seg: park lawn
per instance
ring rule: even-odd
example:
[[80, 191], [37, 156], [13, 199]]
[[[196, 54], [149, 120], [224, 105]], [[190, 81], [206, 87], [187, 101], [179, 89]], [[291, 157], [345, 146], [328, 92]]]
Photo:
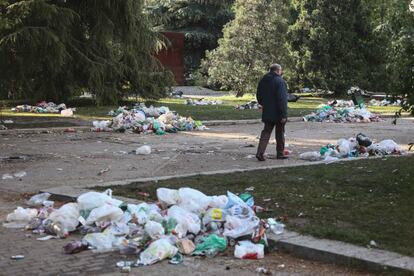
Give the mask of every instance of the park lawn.
[[[157, 101], [146, 101], [146, 105], [161, 106], [167, 106], [182, 116], [191, 117], [195, 119], [204, 121], [209, 120], [230, 120], [259, 119], [261, 116], [261, 110], [237, 110], [235, 107], [255, 99], [255, 95], [249, 94], [239, 98], [231, 95], [212, 98], [207, 98], [210, 100], [219, 100], [223, 101], [223, 105], [195, 106], [190, 106], [185, 104], [185, 99], [179, 98], [164, 98]], [[316, 97], [304, 97], [296, 102], [289, 103], [289, 117], [302, 117], [316, 110], [319, 105], [328, 101], [327, 99]], [[107, 113], [111, 110], [119, 106], [81, 106], [76, 108], [75, 117], [84, 120], [102, 120], [111, 118]], [[45, 114], [23, 113], [17, 113], [3, 109], [1, 112], [2, 116], [9, 117], [29, 116], [34, 117], [60, 117], [60, 114]], [[381, 114], [394, 114], [399, 108], [394, 106], [382, 107], [374, 106], [376, 107], [369, 107], [369, 110]], [[141, 99], [130, 99], [128, 103], [132, 104], [138, 101], [144, 101]]]
[[191, 177], [146, 183], [138, 183], [125, 186], [118, 186], [112, 187], [114, 194], [134, 198], [140, 198], [137, 192], [150, 192], [150, 200], [156, 200], [156, 188], [161, 187], [175, 188], [186, 187], [195, 188], [209, 195], [219, 195], [231, 191], [235, 193], [241, 193], [247, 188], [253, 186], [254, 190], [252, 194], [257, 205], [269, 208], [269, 212], [261, 213], [260, 217], [268, 217], [287, 216], [287, 229], [292, 230], [322, 238], [338, 240], [363, 246], [367, 246], [372, 239], [377, 243], [379, 248], [414, 256], [414, 155], [402, 157], [391, 157], [380, 159], [368, 159], [339, 163], [255, 171], [251, 172]]

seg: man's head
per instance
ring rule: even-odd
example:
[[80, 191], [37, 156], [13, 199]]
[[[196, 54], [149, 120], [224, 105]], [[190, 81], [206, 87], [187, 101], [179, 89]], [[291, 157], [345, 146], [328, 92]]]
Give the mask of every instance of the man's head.
[[273, 64], [271, 65], [269, 70], [271, 71], [269, 72], [273, 72], [280, 76], [282, 75], [282, 69], [281, 65], [274, 63], [276, 64]]

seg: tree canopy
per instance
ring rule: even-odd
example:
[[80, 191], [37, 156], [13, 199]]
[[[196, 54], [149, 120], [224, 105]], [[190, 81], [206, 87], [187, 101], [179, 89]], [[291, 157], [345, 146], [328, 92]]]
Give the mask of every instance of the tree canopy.
[[164, 70], [152, 55], [156, 51], [159, 44], [157, 34], [152, 31], [147, 18], [143, 13], [143, 0], [63, 0], [49, 1], [43, 0], [1, 2], [2, 23], [0, 25], [0, 94], [2, 98], [19, 98], [42, 99], [60, 101], [85, 90], [95, 95], [99, 104], [113, 103], [123, 97], [131, 94], [154, 98], [160, 97], [166, 93], [165, 87], [172, 84], [172, 74]]

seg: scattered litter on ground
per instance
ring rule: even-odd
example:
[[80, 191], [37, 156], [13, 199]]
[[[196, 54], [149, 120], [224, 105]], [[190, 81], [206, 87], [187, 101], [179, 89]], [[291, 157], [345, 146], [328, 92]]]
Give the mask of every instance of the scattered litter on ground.
[[7, 130], [8, 129], [5, 125], [1, 124], [0, 125], [0, 130]]
[[185, 102], [186, 105], [196, 106], [197, 105], [204, 105], [202, 106], [209, 105], [222, 105], [223, 103], [223, 101], [219, 100], [214, 100], [196, 99], [186, 99]]
[[236, 109], [242, 110], [249, 109], [259, 109], [259, 105], [257, 101], [253, 100], [249, 102], [248, 103], [236, 106]]
[[405, 153], [401, 147], [394, 141], [389, 139], [375, 143], [372, 139], [361, 133], [354, 137], [347, 139], [339, 139], [335, 145], [329, 144], [321, 147], [319, 152], [306, 152], [299, 155], [301, 160], [316, 161], [323, 160], [329, 162], [336, 161], [340, 159], [347, 158], [392, 155], [401, 155]]
[[[68, 203], [57, 209], [50, 207], [40, 206], [36, 209], [26, 209], [19, 207], [12, 213], [7, 216], [7, 222], [3, 225], [30, 230], [34, 233], [48, 235], [37, 240], [46, 240], [56, 238], [66, 238], [71, 232], [78, 231], [85, 237], [78, 241], [72, 241], [64, 246], [64, 252], [68, 254], [75, 254], [89, 249], [96, 253], [118, 251], [124, 255], [135, 255], [138, 259], [133, 262], [121, 261], [116, 263], [117, 267], [128, 270], [135, 266], [148, 265], [154, 264], [165, 259], [169, 259], [171, 264], [180, 265], [186, 257], [200, 255], [212, 258], [234, 246], [234, 257], [244, 259], [259, 259], [264, 257], [264, 250], [267, 245], [266, 231], [279, 233], [283, 232], [283, 228], [279, 231], [274, 231], [274, 225], [279, 224], [275, 219], [261, 220], [255, 214], [259, 206], [254, 206], [254, 200], [252, 195], [245, 192], [238, 196], [230, 192], [226, 195], [214, 196], [208, 196], [197, 190], [189, 188], [181, 188], [177, 190], [160, 188], [157, 191], [158, 203], [126, 204], [119, 200], [112, 198], [112, 191], [108, 190], [104, 192], [87, 192], [78, 197], [76, 203]], [[49, 197], [45, 194], [40, 194], [31, 198], [29, 202], [38, 205]]]
[[190, 117], [186, 118], [178, 115], [174, 111], [170, 111], [169, 108], [164, 106], [160, 107], [152, 107], [154, 106], [147, 107], [142, 103], [136, 105], [131, 109], [124, 107], [119, 107], [118, 109], [110, 111], [108, 114], [113, 117], [111, 121], [106, 120], [102, 121], [93, 121], [93, 126], [92, 131], [98, 132], [103, 131], [112, 131], [121, 132], [130, 131], [134, 133], [142, 133], [149, 134], [154, 133], [158, 135], [162, 135], [166, 133], [175, 133], [179, 131], [206, 130], [207, 128], [199, 121], [194, 120]]
[[19, 171], [17, 172], [16, 172], [12, 174], [7, 173], [2, 175], [2, 180], [5, 180], [17, 178], [21, 180], [21, 179], [27, 175], [28, 174], [24, 171]]
[[373, 240], [371, 240], [369, 245], [373, 247], [378, 247], [377, 243]]
[[[242, 110], [249, 109], [259, 109], [259, 105], [257, 101], [255, 100], [251, 100], [253, 101], [247, 102], [247, 103], [236, 106], [236, 109]], [[301, 97], [294, 94], [288, 93], [288, 102], [297, 102], [300, 98]]]
[[10, 257], [12, 258], [10, 259], [17, 260], [23, 259], [26, 257], [23, 255], [14, 255]]
[[182, 98], [182, 97], [184, 93], [183, 91], [177, 90], [179, 91], [174, 91], [170, 93], [170, 96], [176, 98]]
[[99, 176], [104, 174], [105, 173], [110, 171], [110, 170], [109, 166], [108, 168], [105, 168], [99, 171], [97, 175]]
[[401, 104], [401, 100], [398, 99], [394, 101], [389, 100], [385, 99], [380, 101], [375, 99], [373, 99], [369, 101], [369, 105], [372, 106], [400, 106]]
[[52, 102], [46, 103], [48, 102], [43, 101], [38, 103], [36, 104], [38, 105], [33, 106], [25, 104], [26, 105], [19, 105], [11, 109], [12, 111], [17, 112], [41, 113], [59, 113], [63, 116], [73, 116], [73, 112], [77, 110], [74, 108], [67, 108], [67, 106], [63, 103], [62, 103], [58, 105]]
[[143, 145], [145, 146], [142, 146], [136, 149], [136, 154], [139, 155], [147, 155], [151, 154], [152, 149], [151, 148], [151, 147], [147, 145]]
[[272, 275], [272, 272], [267, 269], [263, 267], [258, 267], [255, 271], [260, 274], [271, 275]]
[[1, 123], [8, 124], [12, 124], [15, 122], [12, 120], [3, 120], [3, 122]]
[[303, 120], [307, 122], [334, 122], [363, 123], [378, 122], [382, 119], [377, 115], [368, 111], [364, 105], [355, 106], [353, 101], [338, 100], [334, 100], [322, 105], [318, 106], [318, 109], [310, 114], [303, 117]]

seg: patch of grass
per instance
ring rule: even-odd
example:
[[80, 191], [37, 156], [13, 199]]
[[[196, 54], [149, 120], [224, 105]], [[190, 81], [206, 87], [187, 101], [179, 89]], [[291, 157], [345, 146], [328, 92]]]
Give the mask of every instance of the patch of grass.
[[137, 192], [149, 192], [152, 200], [156, 200], [156, 188], [161, 187], [175, 188], [186, 187], [191, 187], [199, 190], [209, 195], [219, 195], [231, 191], [237, 193], [243, 192], [246, 187], [255, 186], [253, 193], [257, 205], [269, 208], [270, 212], [259, 214], [263, 217], [285, 216], [289, 218], [287, 224], [288, 229], [323, 238], [333, 239], [365, 246], [373, 239], [380, 248], [414, 256], [414, 155], [404, 157], [380, 159], [370, 159], [321, 165], [286, 168], [240, 173], [192, 177], [148, 183], [138, 183], [125, 186], [112, 187], [114, 194], [128, 197], [137, 198]]

